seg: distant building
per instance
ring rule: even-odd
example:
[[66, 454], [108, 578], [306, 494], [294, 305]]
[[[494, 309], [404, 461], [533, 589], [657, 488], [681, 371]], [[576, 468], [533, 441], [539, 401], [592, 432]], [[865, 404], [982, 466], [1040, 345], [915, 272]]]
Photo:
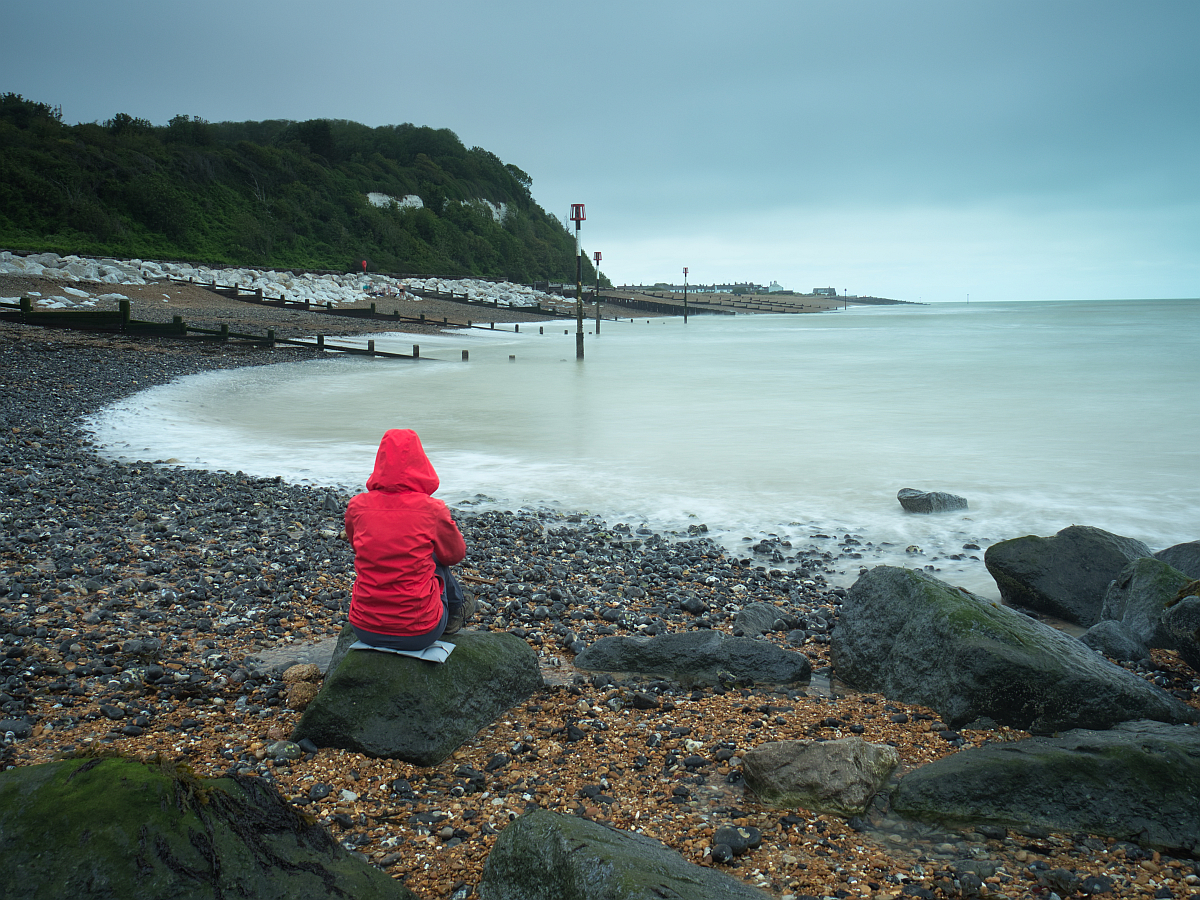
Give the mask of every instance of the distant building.
[[786, 291], [781, 285], [774, 281], [772, 281], [768, 287], [767, 290], [768, 293], [778, 293]]
[[821, 296], [836, 297], [837, 295], [837, 289], [830, 287], [824, 288], [815, 288], [812, 290], [812, 294]]

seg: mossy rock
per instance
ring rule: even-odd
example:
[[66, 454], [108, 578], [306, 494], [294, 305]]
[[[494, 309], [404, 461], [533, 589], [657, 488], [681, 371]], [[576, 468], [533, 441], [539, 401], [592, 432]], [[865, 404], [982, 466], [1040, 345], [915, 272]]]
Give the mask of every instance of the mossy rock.
[[340, 847], [329, 833], [290, 807], [272, 787], [255, 778], [198, 779], [185, 768], [114, 757], [70, 760], [0, 772], [0, 896], [50, 900], [98, 898], [132, 900], [250, 897], [260, 900], [329, 897], [414, 899], [403, 886]]
[[1175, 643], [1162, 627], [1162, 614], [1175, 600], [1179, 593], [1191, 580], [1188, 576], [1164, 562], [1152, 557], [1142, 557], [1128, 564], [1109, 586], [1104, 596], [1101, 616], [1103, 620], [1117, 620], [1129, 631], [1152, 648], [1175, 649]]
[[893, 795], [892, 809], [903, 816], [957, 826], [973, 824], [989, 824], [1015, 828], [1037, 827], [1062, 832], [1083, 832], [1142, 843], [1149, 847], [1197, 855], [1200, 846], [1200, 729], [1141, 721], [1123, 724], [1110, 731], [1075, 730], [1052, 738], [1037, 738], [964, 750], [922, 767], [904, 777]]
[[721, 900], [768, 900], [766, 895], [721, 872], [693, 864], [658, 841], [586, 819], [542, 810], [533, 810], [512, 821], [501, 834], [486, 861], [479, 889], [481, 900]]
[[985, 565], [996, 582], [1003, 600], [1008, 604], [1050, 615], [1088, 628], [1100, 619], [1104, 594], [1110, 582], [1133, 560], [1152, 555], [1149, 547], [1142, 542], [1088, 526], [1068, 526], [1051, 537], [1026, 536], [998, 542], [985, 551]]
[[293, 740], [309, 739], [319, 746], [344, 748], [375, 757], [392, 758], [423, 766], [435, 766], [506, 710], [523, 701], [543, 685], [536, 654], [529, 645], [510, 633], [466, 632], [445, 639], [456, 648], [442, 664], [371, 650], [347, 650], [354, 637], [343, 635], [319, 694], [308, 706], [294, 732]]
[[1154, 686], [1104, 659], [1079, 641], [1025, 615], [915, 570], [881, 566], [864, 573], [846, 595], [831, 639], [834, 674], [855, 689], [883, 692], [889, 698], [932, 707], [948, 723], [957, 727], [986, 716], [1001, 724], [1041, 733], [1077, 728], [1108, 728], [1118, 722], [1142, 718], [1174, 723], [1196, 721], [1198, 712]]

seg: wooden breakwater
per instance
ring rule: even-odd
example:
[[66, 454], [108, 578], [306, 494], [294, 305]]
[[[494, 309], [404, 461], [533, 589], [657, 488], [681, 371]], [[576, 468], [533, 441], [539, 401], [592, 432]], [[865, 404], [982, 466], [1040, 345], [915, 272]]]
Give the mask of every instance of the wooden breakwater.
[[[470, 320], [464, 323], [451, 321], [445, 316], [440, 324], [434, 319], [427, 320], [425, 315], [403, 316], [396, 307], [391, 314], [378, 311], [379, 299], [372, 302], [370, 309], [338, 309], [329, 300], [322, 304], [309, 301], [289, 300], [283, 297], [266, 297], [261, 287], [251, 290], [237, 285], [219, 285], [214, 281], [207, 283], [171, 278], [178, 283], [190, 283], [221, 296], [248, 303], [334, 315], [436, 325], [457, 328], [480, 328]], [[498, 301], [486, 301], [470, 298], [469, 294], [434, 290], [407, 288], [406, 292], [423, 298], [450, 302], [471, 307], [498, 310], [511, 310], [549, 318], [571, 317], [575, 314], [573, 303], [564, 303], [562, 308], [542, 306], [540, 302], [533, 306], [501, 306]], [[601, 317], [616, 321], [618, 317]]]
[[376, 350], [373, 340], [369, 340], [366, 348], [327, 343], [323, 334], [318, 334], [315, 340], [277, 338], [272, 328], [262, 335], [232, 331], [227, 324], [216, 330], [187, 325], [181, 316], [174, 316], [171, 323], [142, 321], [130, 317], [130, 300], [120, 300], [116, 310], [34, 310], [31, 298], [23, 297], [18, 304], [0, 303], [0, 321], [14, 321], [25, 325], [138, 336], [230, 342], [243, 346], [256, 346], [272, 348], [279, 344], [374, 357], [413, 359], [432, 359], [419, 355], [419, 345], [415, 345], [412, 355]]

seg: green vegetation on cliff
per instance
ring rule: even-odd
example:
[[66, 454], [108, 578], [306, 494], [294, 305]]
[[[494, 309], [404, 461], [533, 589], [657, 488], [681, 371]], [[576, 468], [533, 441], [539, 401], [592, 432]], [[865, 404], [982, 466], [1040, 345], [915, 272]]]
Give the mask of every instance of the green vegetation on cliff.
[[[15, 249], [249, 265], [346, 270], [365, 260], [375, 271], [448, 276], [500, 276], [514, 281], [575, 280], [574, 237], [531, 198], [529, 175], [483, 148], [466, 148], [452, 131], [408, 124], [371, 128], [354, 122], [329, 120], [210, 123], [180, 114], [164, 127], [121, 113], [104, 123], [63, 124], [59, 109], [9, 93], [0, 95], [0, 246]], [[368, 193], [420, 197], [423, 207], [372, 206]], [[594, 282], [595, 272], [585, 258], [585, 284]], [[485, 201], [505, 211], [499, 222]]]

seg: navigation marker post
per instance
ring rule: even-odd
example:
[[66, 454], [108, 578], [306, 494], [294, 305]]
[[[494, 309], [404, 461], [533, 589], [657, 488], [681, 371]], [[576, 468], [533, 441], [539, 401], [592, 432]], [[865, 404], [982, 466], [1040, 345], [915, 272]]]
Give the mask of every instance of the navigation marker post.
[[575, 222], [577, 270], [577, 286], [576, 303], [577, 323], [576, 346], [576, 359], [584, 359], [584, 342], [582, 288], [582, 255], [580, 225], [585, 219], [584, 204], [572, 204], [570, 220]]
[[596, 269], [596, 290], [595, 295], [596, 311], [596, 335], [600, 334], [601, 311], [600, 300], [600, 279], [599, 264], [602, 258], [602, 253], [598, 250], [594, 252], [594, 258]]
[[688, 266], [683, 268], [684, 282], [683, 288], [684, 311], [684, 323], [687, 324], [688, 316], [687, 287]]

